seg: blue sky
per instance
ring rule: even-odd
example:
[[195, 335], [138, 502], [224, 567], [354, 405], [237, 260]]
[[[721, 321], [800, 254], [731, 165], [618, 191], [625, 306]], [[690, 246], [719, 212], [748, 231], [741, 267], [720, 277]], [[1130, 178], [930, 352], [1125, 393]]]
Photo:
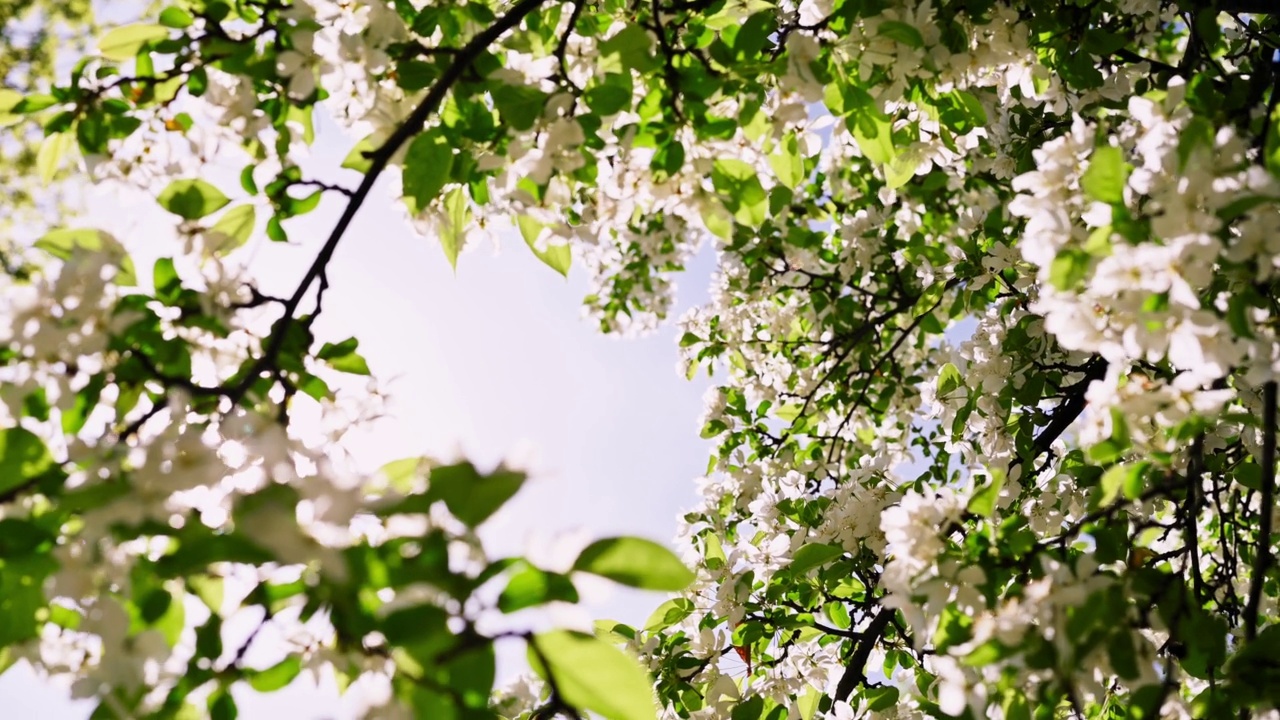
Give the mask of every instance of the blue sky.
[[[330, 264], [331, 287], [317, 331], [325, 341], [355, 336], [375, 375], [388, 380], [396, 416], [355, 440], [354, 450], [362, 464], [371, 467], [404, 456], [461, 453], [484, 466], [533, 449], [535, 475], [517, 497], [492, 520], [484, 539], [495, 555], [521, 553], [534, 539], [534, 529], [549, 533], [581, 531], [593, 537], [632, 533], [667, 542], [674, 536], [678, 515], [695, 502], [694, 479], [705, 471], [710, 445], [697, 435], [706, 376], [687, 382], [677, 371], [677, 334], [670, 324], [654, 335], [634, 340], [603, 336], [580, 314], [587, 283], [582, 267], [573, 267], [567, 280], [539, 262], [516, 234], [502, 238], [500, 252], [484, 246], [460, 255], [456, 276], [436, 243], [413, 236], [385, 192], [374, 191]], [[294, 245], [273, 245], [259, 237], [254, 261], [264, 277], [264, 290], [286, 293], [301, 275], [342, 207], [334, 194], [313, 214], [287, 225]], [[38, 681], [20, 665], [0, 677], [0, 697], [7, 717], [75, 720], [88, 717], [92, 704], [69, 702], [66, 692]], [[89, 220], [101, 220], [138, 249], [136, 261], [144, 274], [170, 231], [159, 211], [133, 208], [122, 214], [117, 196], [95, 198]], [[241, 717], [251, 720], [283, 711], [292, 719], [333, 717], [333, 708], [314, 689], [289, 688], [274, 695], [241, 702]], [[617, 588], [590, 606], [594, 615], [640, 623], [663, 597]], [[310, 167], [328, 180], [353, 142], [322, 121]], [[715, 258], [707, 248], [680, 279], [680, 309], [704, 300]], [[230, 195], [236, 184], [214, 173], [216, 182]]]

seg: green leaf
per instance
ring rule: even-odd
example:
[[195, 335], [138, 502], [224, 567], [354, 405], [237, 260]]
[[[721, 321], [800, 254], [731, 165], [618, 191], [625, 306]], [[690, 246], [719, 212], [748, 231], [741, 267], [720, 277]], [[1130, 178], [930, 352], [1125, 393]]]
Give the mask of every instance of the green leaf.
[[170, 6], [161, 11], [158, 17], [160, 24], [170, 28], [179, 29], [187, 28], [193, 24], [194, 18], [190, 12], [183, 8], [175, 6]]
[[436, 655], [456, 644], [448, 628], [449, 614], [442, 609], [428, 603], [394, 609], [383, 618], [379, 628], [390, 644], [406, 648], [410, 656], [419, 662], [425, 664], [434, 663]]
[[332, 391], [322, 379], [313, 375], [302, 373], [297, 379], [297, 386], [302, 392], [316, 400], [320, 401], [332, 398]]
[[553, 678], [563, 700], [571, 706], [597, 713], [607, 720], [656, 720], [657, 709], [649, 675], [637, 661], [620, 650], [592, 636], [570, 631], [559, 630], [536, 634], [531, 641], [531, 663], [540, 674]]
[[966, 386], [957, 367], [953, 364], [949, 362], [943, 365], [939, 372], [937, 383], [937, 397], [945, 397], [958, 388]]
[[313, 106], [308, 106], [302, 107], [295, 105], [290, 105], [287, 114], [287, 119], [290, 123], [301, 127], [302, 131], [302, 138], [305, 144], [309, 145], [313, 143], [314, 137]]
[[1032, 716], [1025, 696], [1019, 692], [1012, 692], [1007, 696], [1003, 706], [1005, 720], [1032, 720]]
[[214, 613], [220, 612], [225, 596], [225, 578], [211, 575], [192, 575], [186, 579], [187, 584], [198, 598]]
[[15, 111], [16, 107], [23, 101], [23, 95], [16, 90], [5, 88], [0, 88], [0, 127], [4, 127], [18, 123], [22, 120], [21, 115]]
[[517, 219], [517, 225], [525, 241], [536, 257], [561, 275], [566, 277], [571, 264], [572, 257], [570, 248], [567, 243], [560, 243], [556, 244], [548, 243], [545, 250], [539, 250], [537, 242], [546, 226], [528, 215], [519, 215]]
[[1125, 680], [1134, 680], [1140, 677], [1140, 673], [1133, 639], [1127, 628], [1122, 627], [1112, 634], [1107, 644], [1108, 659], [1118, 675]]
[[963, 658], [964, 664], [974, 667], [979, 667], [991, 664], [999, 661], [1016, 653], [1017, 649], [1008, 647], [998, 640], [993, 639], [980, 644]]
[[1272, 112], [1268, 126], [1268, 132], [1264, 142], [1263, 156], [1266, 168], [1276, 177], [1280, 179], [1280, 105], [1276, 105]]
[[579, 596], [570, 578], [563, 575], [544, 571], [535, 567], [526, 565], [523, 569], [513, 575], [498, 599], [498, 608], [505, 614], [553, 601], [578, 602]]
[[1236, 481], [1246, 488], [1257, 491], [1261, 490], [1262, 482], [1262, 471], [1261, 466], [1251, 461], [1246, 460], [1237, 465], [1233, 474]]
[[71, 630], [78, 629], [83, 619], [82, 615], [77, 611], [61, 605], [55, 604], [50, 604], [47, 608], [49, 612], [49, 622], [60, 627]]
[[655, 39], [639, 24], [627, 24], [624, 29], [599, 44], [598, 51], [600, 58], [606, 61], [617, 55], [622, 68], [636, 70], [643, 72], [654, 69], [658, 63], [652, 52]]
[[715, 161], [712, 170], [712, 182], [715, 189], [720, 193], [726, 209], [730, 211], [740, 223], [758, 228], [764, 222], [767, 211], [767, 196], [753, 166], [743, 161], [731, 158], [723, 158]]
[[51, 182], [58, 169], [61, 159], [72, 145], [75, 140], [70, 132], [59, 132], [44, 139], [37, 153], [36, 162], [36, 171], [43, 185], [47, 185]]
[[730, 714], [729, 720], [761, 720], [764, 710], [764, 699], [758, 695], [753, 695], [742, 700], [734, 706]]
[[675, 598], [662, 603], [647, 619], [643, 628], [645, 632], [654, 632], [674, 625], [690, 615], [694, 609], [693, 603], [684, 598]]
[[976, 515], [988, 517], [994, 513], [1000, 493], [1004, 483], [1005, 477], [1003, 471], [993, 470], [991, 481], [975, 492], [970, 499], [967, 510]]
[[136, 284], [136, 272], [132, 261], [118, 241], [106, 233], [92, 229], [58, 229], [49, 232], [36, 242], [34, 246], [64, 261], [69, 259], [77, 248], [93, 252], [105, 250], [110, 252], [117, 260], [119, 271], [115, 279], [115, 283], [122, 286], [132, 286]]
[[820, 543], [808, 543], [796, 550], [788, 567], [789, 572], [798, 576], [827, 563], [843, 555], [846, 551], [841, 547]]
[[182, 285], [181, 281], [172, 258], [158, 258], [153, 268], [153, 287], [156, 297], [167, 303], [173, 303], [181, 293]]
[[895, 157], [884, 167], [886, 185], [891, 189], [897, 189], [907, 184], [915, 175], [917, 169], [921, 163], [919, 154], [909, 149]]
[[498, 84], [490, 90], [495, 106], [504, 121], [515, 130], [530, 130], [542, 115], [549, 96], [536, 88], [503, 84]]
[[465, 240], [465, 230], [471, 219], [471, 212], [465, 195], [462, 188], [458, 187], [449, 192], [444, 201], [445, 214], [440, 233], [440, 243], [451, 266], [456, 269], [456, 260]]
[[201, 179], [176, 180], [169, 184], [160, 194], [157, 199], [161, 207], [187, 220], [197, 220], [215, 212], [229, 203], [229, 198], [213, 185]]
[[788, 188], [794, 190], [802, 183], [805, 177], [804, 170], [804, 164], [799, 152], [797, 137], [793, 134], [788, 134], [786, 138], [779, 144], [774, 153], [769, 156], [768, 160], [779, 182]]
[[0, 431], [0, 494], [22, 487], [33, 479], [42, 475], [54, 466], [54, 460], [42, 440], [32, 432], [22, 427], [13, 427]]
[[607, 73], [604, 77], [603, 81], [590, 87], [584, 94], [584, 100], [593, 113], [602, 117], [610, 117], [631, 106], [634, 94], [633, 83], [630, 74], [614, 73]]
[[1060, 251], [1053, 260], [1050, 269], [1050, 282], [1057, 290], [1068, 291], [1076, 289], [1088, 274], [1093, 259], [1088, 252], [1078, 248], [1068, 247]]
[[739, 60], [750, 60], [756, 58], [764, 47], [769, 37], [777, 28], [777, 13], [771, 9], [752, 13], [740, 26], [732, 42], [735, 56]]
[[404, 160], [403, 175], [403, 186], [405, 197], [413, 200], [411, 207], [415, 213], [424, 210], [437, 197], [448, 182], [454, 159], [453, 148], [438, 130], [430, 130], [417, 136], [409, 147]]
[[1108, 469], [1101, 477], [1100, 486], [1102, 492], [1099, 507], [1109, 506], [1122, 492], [1126, 498], [1133, 499], [1141, 495], [1144, 488], [1144, 480], [1147, 470], [1152, 466], [1148, 460], [1139, 462], [1116, 465]]
[[107, 149], [108, 133], [108, 128], [102, 116], [97, 114], [87, 114], [75, 125], [75, 134], [82, 153], [86, 155], [105, 153]]
[[887, 37], [899, 43], [914, 48], [919, 49], [924, 47], [924, 38], [918, 29], [902, 21], [887, 20], [881, 22], [877, 31], [878, 35]]
[[807, 685], [797, 701], [797, 709], [800, 716], [800, 720], [813, 720], [816, 714], [823, 696], [819, 690], [811, 685]]
[[593, 622], [593, 626], [596, 637], [615, 645], [624, 644], [636, 638], [636, 632], [634, 628], [614, 620], [602, 619]]
[[227, 691], [220, 689], [210, 694], [207, 703], [210, 720], [238, 720], [238, 709], [232, 695]]
[[297, 656], [290, 656], [274, 666], [265, 670], [255, 671], [248, 675], [247, 679], [251, 687], [260, 692], [271, 692], [285, 687], [297, 677], [301, 670], [301, 659]]
[[709, 232], [724, 240], [732, 239], [733, 223], [733, 217], [730, 212], [720, 205], [707, 203], [702, 209], [702, 219]]
[[0, 558], [16, 558], [34, 554], [44, 546], [46, 550], [57, 539], [51, 532], [30, 521], [14, 518], [2, 518], [0, 522]]
[[[36, 613], [48, 605], [42, 586], [45, 577], [59, 568], [48, 554], [38, 554], [23, 558], [6, 558], [0, 568], [0, 617], [5, 618], [0, 624], [0, 649], [38, 636], [40, 624], [36, 621]], [[9, 481], [9, 476], [0, 476], [0, 483]]]
[[388, 486], [402, 493], [408, 493], [412, 488], [414, 480], [418, 477], [420, 471], [424, 465], [423, 459], [418, 457], [410, 457], [388, 462], [381, 467], [378, 472], [386, 479]]
[[487, 643], [467, 650], [451, 658], [444, 667], [440, 679], [443, 685], [451, 689], [453, 695], [461, 701], [463, 706], [471, 708], [485, 708], [492, 692], [496, 668], [496, 660], [492, 643]]
[[1096, 148], [1091, 156], [1089, 165], [1080, 180], [1081, 187], [1087, 195], [1095, 200], [1111, 204], [1122, 204], [1124, 199], [1123, 193], [1130, 168], [1124, 159], [1122, 151], [1117, 147], [1107, 145]]
[[886, 165], [893, 161], [895, 154], [892, 138], [892, 124], [889, 118], [872, 109], [865, 109], [856, 114], [852, 129], [860, 151], [870, 161], [878, 165]]
[[170, 647], [175, 647], [185, 626], [185, 609], [181, 594], [174, 594], [166, 590], [157, 590], [157, 595], [167, 597], [168, 601], [163, 607], [163, 612], [147, 618], [147, 623], [162, 634]]
[[837, 628], [844, 629], [851, 628], [852, 620], [847, 607], [844, 602], [834, 601], [824, 604], [824, 611], [828, 617]]
[[246, 204], [234, 207], [226, 211], [206, 233], [206, 240], [209, 250], [215, 255], [220, 255], [228, 253], [245, 244], [252, 235], [256, 225], [256, 211], [253, 205]]
[[448, 695], [431, 687], [417, 686], [412, 687], [409, 703], [413, 709], [412, 718], [429, 718], [441, 720], [460, 720], [460, 714], [456, 702]]
[[344, 159], [341, 165], [342, 168], [351, 169], [365, 174], [370, 169], [372, 161], [365, 154], [377, 151], [378, 145], [374, 140], [374, 136], [370, 135], [359, 141], [352, 149]]
[[322, 360], [338, 371], [358, 375], [371, 375], [365, 359], [355, 351], [359, 341], [355, 338], [350, 338], [338, 344], [325, 343], [317, 354], [317, 359]]
[[98, 49], [102, 56], [113, 61], [126, 61], [136, 56], [143, 46], [152, 41], [164, 39], [169, 37], [169, 30], [161, 25], [143, 24], [131, 24], [112, 29], [99, 40]]
[[951, 97], [955, 99], [964, 111], [969, 124], [975, 126], [983, 126], [987, 124], [988, 120], [985, 108], [980, 100], [974, 95], [967, 91], [958, 89], [951, 92]]
[[684, 590], [696, 577], [673, 552], [658, 543], [640, 538], [630, 537], [616, 537], [595, 541], [584, 549], [574, 563], [573, 569], [602, 576], [629, 586], [652, 590], [677, 591]]
[[522, 473], [506, 470], [499, 470], [489, 475], [481, 475], [470, 462], [456, 465], [434, 468], [430, 474], [429, 497], [443, 500], [452, 514], [470, 527], [476, 527], [493, 514], [519, 490], [527, 477]]
[[868, 686], [863, 691], [862, 696], [867, 702], [868, 711], [876, 712], [886, 711], [897, 703], [899, 696], [899, 689], [893, 686]]
[[26, 114], [33, 113], [61, 104], [60, 100], [52, 95], [44, 93], [30, 93], [12, 106], [6, 109], [14, 113]]
[[1085, 33], [1082, 47], [1084, 51], [1102, 58], [1106, 58], [1122, 48], [1127, 44], [1127, 39], [1124, 35], [1110, 32], [1100, 28], [1089, 28]]

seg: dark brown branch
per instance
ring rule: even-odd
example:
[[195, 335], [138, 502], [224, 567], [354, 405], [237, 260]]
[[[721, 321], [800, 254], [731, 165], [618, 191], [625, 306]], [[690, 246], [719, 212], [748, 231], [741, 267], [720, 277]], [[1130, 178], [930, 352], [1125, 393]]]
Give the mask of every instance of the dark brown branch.
[[1260, 460], [1262, 472], [1259, 527], [1255, 560], [1253, 566], [1249, 595], [1243, 618], [1246, 640], [1251, 641], [1256, 637], [1259, 607], [1266, 574], [1271, 563], [1272, 519], [1274, 505], [1277, 419], [1277, 381], [1270, 381], [1263, 386], [1263, 442]]
[[1085, 394], [1092, 381], [1104, 378], [1109, 363], [1101, 357], [1096, 357], [1086, 365], [1084, 378], [1067, 390], [1072, 390], [1064, 401], [1055, 407], [1048, 423], [1034, 440], [1029, 456], [1014, 458], [1010, 465], [1010, 470], [1024, 462], [1032, 462], [1041, 455], [1049, 451], [1052, 445], [1083, 411], [1086, 405]]
[[867, 680], [865, 667], [871, 652], [892, 619], [896, 611], [890, 608], [881, 606], [880, 610], [872, 619], [856, 644], [845, 670], [838, 683], [834, 697], [834, 701], [847, 701], [855, 689]]

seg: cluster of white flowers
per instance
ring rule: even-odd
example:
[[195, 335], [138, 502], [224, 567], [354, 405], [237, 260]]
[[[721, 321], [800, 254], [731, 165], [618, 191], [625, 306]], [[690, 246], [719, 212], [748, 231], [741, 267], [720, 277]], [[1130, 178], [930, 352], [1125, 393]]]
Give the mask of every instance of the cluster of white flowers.
[[[1213, 269], [1219, 260], [1253, 265], [1265, 276], [1274, 265], [1263, 238], [1280, 225], [1280, 204], [1265, 201], [1250, 210], [1248, 220], [1233, 227], [1230, 244], [1223, 242], [1221, 212], [1235, 201], [1257, 197], [1280, 198], [1280, 187], [1268, 173], [1248, 161], [1246, 147], [1229, 127], [1200, 142], [1183, 99], [1184, 85], [1174, 78], [1162, 103], [1134, 96], [1111, 144], [1133, 158], [1134, 168], [1124, 187], [1124, 204], [1132, 213], [1150, 218], [1150, 237], [1135, 241], [1123, 237], [1113, 229], [1113, 210], [1108, 204], [1089, 199], [1081, 185], [1095, 154], [1092, 126], [1076, 116], [1071, 133], [1046, 144], [1036, 152], [1037, 169], [1016, 178], [1013, 186], [1021, 192], [1009, 210], [1028, 219], [1020, 245], [1024, 259], [1039, 268], [1039, 293], [1030, 310], [1045, 317], [1045, 329], [1065, 348], [1098, 353], [1111, 364], [1104, 386], [1091, 389], [1088, 439], [1094, 441], [1109, 437], [1110, 410], [1119, 408], [1131, 424], [1170, 427], [1191, 413], [1212, 417], [1234, 393], [1206, 388], [1233, 368], [1244, 366], [1252, 383], [1271, 378], [1277, 353], [1274, 336], [1260, 325], [1251, 340], [1234, 331], [1226, 317], [1229, 289], [1216, 297], [1205, 297], [1216, 278]], [[1052, 266], [1061, 253], [1089, 247], [1090, 243], [1106, 245], [1105, 255], [1093, 263], [1080, 288], [1055, 288], [1051, 280]], [[1132, 364], [1166, 360], [1183, 372], [1170, 384], [1129, 377]], [[1142, 438], [1163, 447], [1166, 438]]]

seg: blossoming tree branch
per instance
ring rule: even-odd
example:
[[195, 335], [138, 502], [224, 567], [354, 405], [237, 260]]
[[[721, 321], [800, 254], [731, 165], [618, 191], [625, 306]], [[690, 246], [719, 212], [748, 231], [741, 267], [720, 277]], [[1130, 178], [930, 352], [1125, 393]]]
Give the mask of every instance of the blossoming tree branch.
[[[237, 717], [233, 686], [271, 692], [304, 673], [330, 673], [369, 697], [367, 717], [808, 720], [823, 718], [1221, 718], [1274, 716], [1280, 703], [1276, 473], [1280, 223], [1280, 20], [1267, 0], [516, 0], [174, 0], [139, 21], [92, 32], [86, 3], [27, 0], [2, 13], [0, 120], [11, 219], [1, 246], [5, 303], [0, 328], [0, 660], [24, 660], [99, 702], [96, 718]], [[643, 332], [668, 318], [676, 276], [699, 246], [714, 244], [718, 262], [710, 300], [680, 319], [683, 364], [717, 378], [701, 425], [718, 446], [679, 538], [685, 561], [647, 539], [601, 538], [563, 572], [486, 554], [475, 530], [521, 487], [522, 473], [410, 458], [364, 476], [343, 459], [340, 428], [377, 415], [380, 394], [354, 339], [320, 344], [310, 330], [324, 308], [331, 258], [374, 188], [390, 190], [410, 226], [466, 270], [463, 249], [494, 233], [517, 237], [556, 273], [577, 262], [593, 283], [585, 308], [603, 332]], [[641, 628], [603, 621], [595, 631], [489, 631], [488, 617], [577, 598], [577, 573], [674, 593]], [[171, 215], [178, 241], [149, 269], [66, 198], [83, 182], [142, 190]], [[281, 242], [323, 200], [342, 209], [289, 296], [270, 296], [254, 284], [246, 243]], [[319, 113], [348, 129], [353, 147], [340, 169], [312, 178], [300, 168]], [[495, 690], [494, 643], [525, 642], [533, 675]], [[245, 662], [265, 627], [288, 639], [271, 667]], [[232, 638], [223, 621], [249, 613], [255, 629]], [[328, 436], [293, 420], [301, 411], [327, 418]], [[54, 58], [58, 34], [83, 46]]]

